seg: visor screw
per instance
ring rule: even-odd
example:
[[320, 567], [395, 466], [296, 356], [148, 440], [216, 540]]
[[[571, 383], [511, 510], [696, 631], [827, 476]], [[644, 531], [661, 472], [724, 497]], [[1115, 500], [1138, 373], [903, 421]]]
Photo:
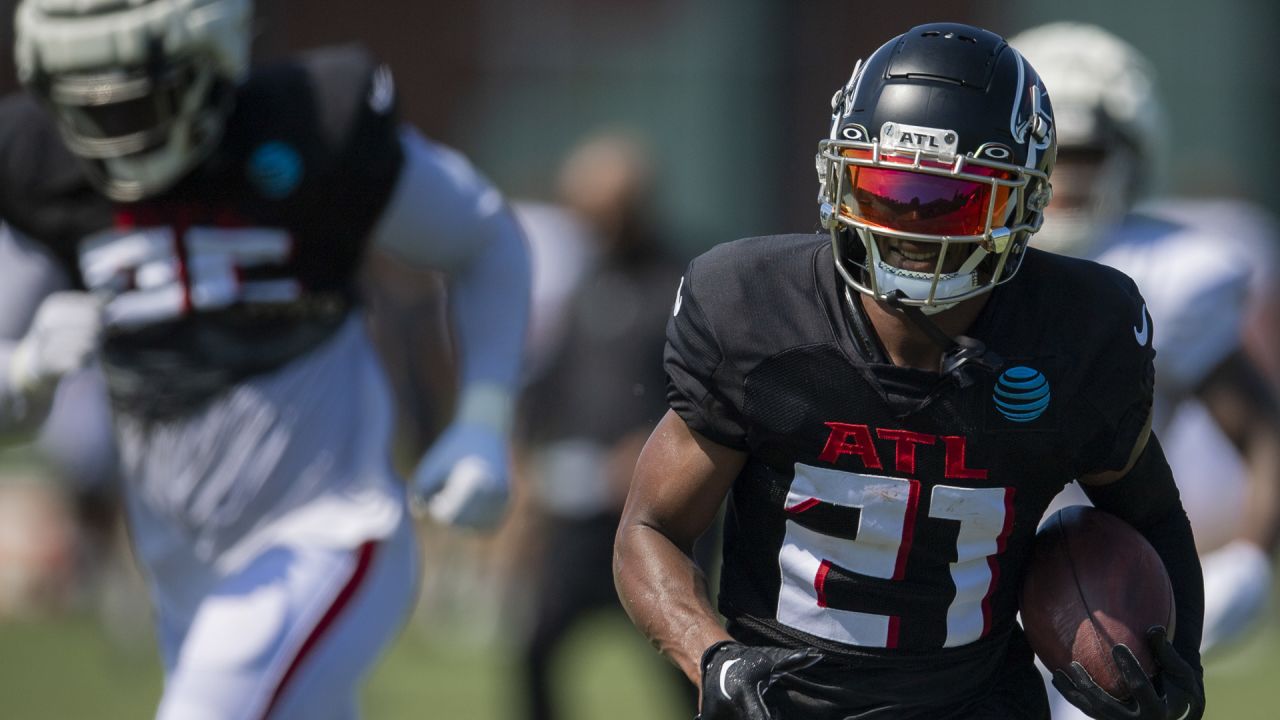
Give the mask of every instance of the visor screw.
[[943, 141], [947, 144], [951, 144], [956, 142], [956, 134], [949, 132], [943, 136]]
[[882, 129], [882, 134], [889, 136], [893, 136], [896, 130], [895, 126], [891, 123], [886, 123]]
[[1039, 140], [1043, 140], [1047, 134], [1047, 123], [1043, 117], [1037, 114], [1033, 119], [1032, 126], [1031, 125], [1032, 134]]

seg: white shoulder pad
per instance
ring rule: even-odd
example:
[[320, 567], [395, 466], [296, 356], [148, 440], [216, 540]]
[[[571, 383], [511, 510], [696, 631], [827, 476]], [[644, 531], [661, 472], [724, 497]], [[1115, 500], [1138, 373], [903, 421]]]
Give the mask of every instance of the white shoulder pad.
[[1251, 266], [1241, 262], [1238, 256], [1223, 252], [1221, 240], [1186, 226], [1157, 236], [1145, 235], [1138, 238], [1119, 237], [1099, 256], [1098, 261], [1123, 271], [1135, 280], [1146, 302], [1153, 321], [1157, 376], [1161, 384], [1171, 384], [1186, 392], [1198, 385], [1212, 369], [1240, 345], [1240, 335], [1248, 292]]

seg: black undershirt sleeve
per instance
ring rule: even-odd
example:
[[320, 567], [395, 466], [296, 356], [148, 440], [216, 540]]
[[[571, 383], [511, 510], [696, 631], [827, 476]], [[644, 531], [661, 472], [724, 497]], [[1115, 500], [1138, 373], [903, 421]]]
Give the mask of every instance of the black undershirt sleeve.
[[1194, 667], [1203, 684], [1203, 672], [1199, 651], [1203, 629], [1204, 593], [1202, 572], [1190, 524], [1171, 471], [1157, 438], [1152, 434], [1143, 452], [1131, 470], [1118, 481], [1102, 486], [1082, 486], [1094, 505], [1128, 522], [1148, 540], [1162, 560], [1170, 577], [1175, 603], [1176, 622], [1171, 642], [1181, 657]]

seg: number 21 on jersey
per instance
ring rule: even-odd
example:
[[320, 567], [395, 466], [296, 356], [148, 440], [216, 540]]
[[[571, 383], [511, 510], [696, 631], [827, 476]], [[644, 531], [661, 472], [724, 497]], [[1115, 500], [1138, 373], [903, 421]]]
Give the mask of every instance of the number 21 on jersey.
[[[916, 480], [847, 472], [798, 464], [784, 509], [797, 515], [822, 502], [859, 510], [856, 532], [851, 540], [816, 532], [789, 518], [786, 523], [786, 534], [780, 554], [781, 582], [776, 620], [810, 634], [844, 644], [868, 647], [897, 648], [901, 617], [833, 608], [828, 605], [824, 586], [832, 566], [870, 577], [899, 582], [904, 578], [915, 531], [922, 483]], [[990, 598], [999, 579], [996, 558], [1003, 550], [1013, 522], [1013, 488], [976, 488], [936, 485], [930, 494], [929, 517], [959, 521], [955, 561], [950, 563], [950, 576], [956, 592], [947, 610], [945, 647], [963, 645], [979, 639], [990, 630]]]

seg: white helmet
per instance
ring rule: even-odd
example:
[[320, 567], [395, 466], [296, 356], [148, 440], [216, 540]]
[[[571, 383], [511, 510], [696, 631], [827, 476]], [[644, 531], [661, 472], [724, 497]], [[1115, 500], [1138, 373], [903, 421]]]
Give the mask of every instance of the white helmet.
[[21, 0], [15, 16], [15, 53], [19, 79], [52, 107], [67, 146], [86, 161], [105, 194], [118, 201], [132, 201], [158, 193], [173, 185], [209, 154], [220, 138], [236, 84], [247, 73], [253, 9], [251, 0]]
[[[1154, 72], [1145, 58], [1131, 45], [1100, 27], [1072, 22], [1055, 22], [1030, 29], [1008, 39], [1037, 68], [1053, 100], [1057, 124], [1059, 160], [1055, 177], [1057, 208], [1050, 204], [1044, 225], [1033, 241], [1041, 248], [1080, 256], [1088, 254], [1093, 244], [1143, 196], [1158, 176], [1166, 139], [1166, 117], [1155, 86]], [[1096, 166], [1085, 183], [1074, 183], [1072, 153], [1090, 153]], [[1077, 205], [1063, 207], [1077, 191], [1083, 195]]]

